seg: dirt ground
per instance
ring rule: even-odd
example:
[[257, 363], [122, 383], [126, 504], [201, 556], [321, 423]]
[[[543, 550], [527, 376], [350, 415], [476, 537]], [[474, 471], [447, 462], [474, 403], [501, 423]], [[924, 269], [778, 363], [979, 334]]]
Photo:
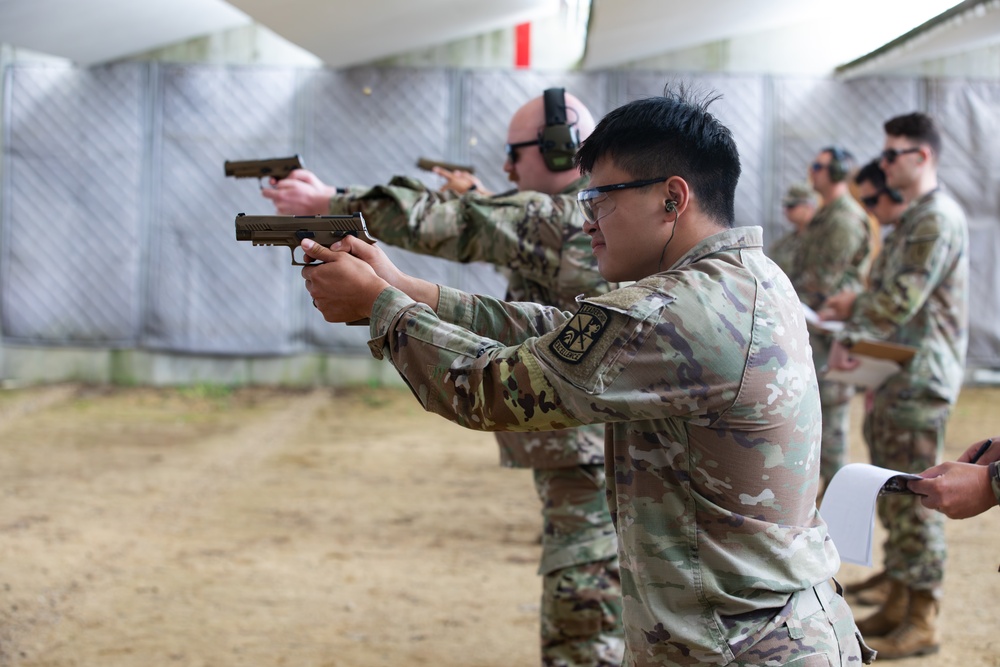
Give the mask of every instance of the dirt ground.
[[[492, 435], [468, 432], [422, 411], [408, 393], [395, 389], [303, 390], [199, 386], [182, 389], [135, 389], [64, 385], [0, 391], [0, 664], [4, 667], [276, 666], [345, 667], [432, 665], [439, 667], [537, 666], [538, 508], [529, 472], [499, 469]], [[999, 666], [1000, 509], [991, 514], [948, 525], [951, 549], [943, 613], [944, 645], [939, 656], [895, 662], [903, 666]], [[968, 442], [1000, 432], [999, 389], [968, 389], [964, 391], [949, 431], [947, 457], [954, 458]], [[840, 579], [851, 582], [869, 575], [869, 569], [845, 565]], [[854, 460], [865, 460], [860, 438], [854, 438]]]

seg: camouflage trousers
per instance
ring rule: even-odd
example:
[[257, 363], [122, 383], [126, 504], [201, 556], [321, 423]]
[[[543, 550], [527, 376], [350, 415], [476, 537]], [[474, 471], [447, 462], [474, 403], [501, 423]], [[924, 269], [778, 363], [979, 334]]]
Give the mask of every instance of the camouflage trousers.
[[[864, 434], [873, 464], [904, 472], [919, 473], [941, 461], [945, 428], [952, 406], [946, 401], [938, 399], [915, 400], [898, 398], [901, 392], [881, 389], [875, 393], [872, 409], [865, 417]], [[879, 519], [888, 532], [884, 550], [886, 571], [891, 578], [904, 583], [912, 589], [928, 590], [939, 596], [947, 553], [944, 531], [944, 515], [924, 507], [913, 494], [894, 494], [878, 499]]]
[[820, 475], [824, 490], [835, 474], [847, 461], [847, 451], [850, 401], [855, 392], [855, 387], [841, 383], [820, 380], [819, 385], [821, 401], [822, 431], [820, 469]]
[[828, 582], [794, 594], [777, 617], [784, 620], [762, 637], [758, 638], [745, 650], [736, 655], [736, 659], [727, 664], [731, 667], [753, 667], [794, 665], [809, 666], [855, 667], [872, 662], [872, 652], [861, 640], [850, 608], [841, 595], [834, 591]]
[[539, 573], [543, 578], [541, 609], [541, 653], [543, 667], [619, 667], [624, 650], [620, 575], [617, 556], [617, 541], [605, 495], [604, 465], [587, 465], [578, 467], [534, 470], [535, 487], [541, 501], [544, 525], [543, 550]]

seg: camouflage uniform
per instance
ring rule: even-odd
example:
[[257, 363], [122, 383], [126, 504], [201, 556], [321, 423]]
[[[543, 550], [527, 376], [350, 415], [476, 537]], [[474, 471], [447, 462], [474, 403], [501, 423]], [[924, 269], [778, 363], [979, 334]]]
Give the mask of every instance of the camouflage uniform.
[[[968, 293], [968, 235], [964, 213], [952, 198], [937, 190], [914, 202], [888, 237], [873, 266], [869, 290], [858, 294], [850, 320], [838, 338], [848, 345], [862, 338], [875, 338], [918, 347], [916, 357], [875, 391], [873, 410], [866, 416], [864, 433], [875, 465], [917, 474], [941, 461], [945, 425], [963, 382], [967, 343]], [[884, 497], [878, 505], [880, 519], [889, 531], [885, 549], [886, 570], [890, 578], [906, 583], [910, 589], [939, 592], [946, 555], [943, 514], [925, 508], [915, 496], [904, 494]]]
[[834, 666], [858, 660], [861, 651], [850, 609], [826, 582], [838, 570], [839, 558], [813, 502], [818, 485], [819, 401], [804, 321], [788, 278], [763, 253], [759, 226], [721, 231], [696, 245], [670, 269], [605, 295], [581, 300], [576, 314], [526, 303], [507, 303], [442, 287], [437, 313], [390, 287], [381, 293], [373, 307], [370, 346], [376, 358], [389, 357], [425, 408], [464, 426], [482, 430], [544, 430], [605, 421], [609, 503], [619, 536], [626, 643], [625, 665], [781, 665], [806, 655], [821, 654]]
[[[829, 202], [818, 211], [805, 230], [800, 252], [790, 276], [801, 301], [815, 310], [829, 297], [845, 288], [858, 293], [864, 288], [866, 274], [871, 261], [871, 235], [870, 220], [858, 203], [847, 194]], [[840, 383], [820, 380], [823, 430], [820, 475], [825, 485], [846, 461], [847, 435], [849, 427], [849, 402], [854, 393], [854, 387]], [[815, 366], [818, 373], [826, 364], [832, 339], [826, 334], [812, 332], [810, 336]]]
[[[529, 191], [490, 197], [434, 192], [414, 179], [398, 177], [386, 185], [364, 190], [352, 188], [348, 196], [332, 198], [331, 213], [363, 212], [372, 235], [393, 246], [460, 262], [484, 261], [509, 270], [507, 300], [536, 302], [565, 310], [574, 306], [576, 296], [605, 294], [611, 287], [598, 273], [589, 238], [582, 230], [583, 220], [576, 203], [576, 193], [588, 183], [583, 177], [555, 197]], [[543, 433], [497, 433], [502, 466], [532, 469], [543, 515], [543, 552], [538, 574], [544, 576], [541, 609], [541, 664], [552, 667], [619, 665], [623, 649], [617, 543], [605, 496], [603, 427], [595, 425]]]
[[803, 235], [796, 230], [792, 230], [773, 243], [767, 254], [787, 275], [791, 276], [793, 273], [797, 256], [801, 253], [802, 241]]

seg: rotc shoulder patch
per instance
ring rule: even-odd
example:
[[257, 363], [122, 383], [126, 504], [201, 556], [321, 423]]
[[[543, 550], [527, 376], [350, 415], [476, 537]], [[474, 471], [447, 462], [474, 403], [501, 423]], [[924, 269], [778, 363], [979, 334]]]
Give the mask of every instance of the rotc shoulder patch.
[[584, 302], [578, 311], [570, 320], [550, 345], [550, 350], [560, 359], [571, 364], [578, 364], [598, 341], [604, 332], [609, 319], [609, 313], [601, 308]]

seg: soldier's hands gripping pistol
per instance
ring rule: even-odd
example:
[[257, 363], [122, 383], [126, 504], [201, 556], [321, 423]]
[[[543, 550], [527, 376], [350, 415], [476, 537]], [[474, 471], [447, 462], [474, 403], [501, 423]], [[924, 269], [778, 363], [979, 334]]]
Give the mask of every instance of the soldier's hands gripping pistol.
[[226, 177], [245, 178], [257, 178], [263, 188], [262, 178], [269, 177], [279, 180], [286, 178], [294, 170], [303, 168], [300, 156], [296, 154], [288, 157], [240, 161], [226, 161], [224, 165]]
[[358, 212], [351, 215], [328, 215], [306, 216], [274, 215], [247, 215], [240, 212], [235, 219], [236, 239], [240, 241], [251, 241], [254, 246], [262, 245], [283, 246], [289, 247], [293, 266], [307, 266], [308, 262], [298, 261], [296, 255], [302, 240], [308, 238], [326, 247], [349, 235], [354, 236], [369, 243], [377, 242], [368, 232], [362, 213]]

